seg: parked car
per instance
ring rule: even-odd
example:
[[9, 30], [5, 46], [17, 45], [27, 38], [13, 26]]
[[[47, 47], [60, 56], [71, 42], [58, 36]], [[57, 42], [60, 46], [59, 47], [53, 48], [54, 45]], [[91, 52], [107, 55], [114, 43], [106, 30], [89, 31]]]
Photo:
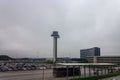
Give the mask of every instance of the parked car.
[[9, 71], [8, 68], [9, 67], [4, 66], [0, 66], [0, 71], [5, 72], [5, 71]]

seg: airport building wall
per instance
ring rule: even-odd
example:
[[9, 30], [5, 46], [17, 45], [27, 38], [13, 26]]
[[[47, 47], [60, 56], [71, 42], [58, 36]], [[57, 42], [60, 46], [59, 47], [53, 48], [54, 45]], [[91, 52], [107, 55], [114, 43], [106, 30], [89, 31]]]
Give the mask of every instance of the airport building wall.
[[120, 63], [120, 56], [90, 56], [92, 57], [87, 57], [88, 62], [93, 63]]

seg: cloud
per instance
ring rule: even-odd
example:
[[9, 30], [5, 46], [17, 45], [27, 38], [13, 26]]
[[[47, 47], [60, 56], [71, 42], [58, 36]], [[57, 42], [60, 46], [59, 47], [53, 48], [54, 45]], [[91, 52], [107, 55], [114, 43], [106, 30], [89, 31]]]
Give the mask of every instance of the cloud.
[[[101, 48], [102, 52], [101, 54], [104, 55], [119, 55], [119, 50], [120, 46], [119, 41], [120, 40], [119, 35], [120, 30], [119, 27], [120, 23], [119, 25], [120, 16], [119, 18], [120, 10], [119, 8], [120, 2], [119, 0], [114, 1], [112, 0], [103, 0], [105, 1], [97, 0], [79, 0], [81, 1], [75, 0], [62, 0], [58, 1], [54, 0], [48, 1], [50, 0], [34, 0], [36, 1], [30, 0], [1, 0], [0, 3], [0, 46], [1, 54], [6, 54], [15, 57], [35, 57], [39, 55], [39, 57], [52, 57], [52, 39], [51, 35], [52, 31], [57, 30], [58, 30], [61, 38], [58, 41], [58, 56], [61, 57], [79, 57], [80, 53], [79, 50], [84, 48], [88, 48], [97, 46]], [[18, 55], [20, 56], [16, 56], [16, 54]]]

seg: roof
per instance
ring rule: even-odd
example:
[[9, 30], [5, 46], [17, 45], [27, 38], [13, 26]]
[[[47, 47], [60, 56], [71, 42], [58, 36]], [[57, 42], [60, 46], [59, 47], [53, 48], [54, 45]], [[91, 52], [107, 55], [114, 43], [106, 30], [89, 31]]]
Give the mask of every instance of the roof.
[[95, 48], [100, 49], [99, 47], [93, 47], [93, 48], [81, 49], [79, 50], [81, 51], [92, 50], [97, 49]]
[[116, 65], [112, 63], [57, 63], [58, 65], [69, 66], [96, 66], [94, 65], [98, 66], [96, 65], [101, 66], [99, 65], [103, 66], [107, 65], [105, 66], [110, 65]]
[[111, 58], [116, 57], [120, 57], [120, 55], [118, 56], [87, 56], [88, 58], [91, 57], [111, 57], [109, 58], [113, 57]]

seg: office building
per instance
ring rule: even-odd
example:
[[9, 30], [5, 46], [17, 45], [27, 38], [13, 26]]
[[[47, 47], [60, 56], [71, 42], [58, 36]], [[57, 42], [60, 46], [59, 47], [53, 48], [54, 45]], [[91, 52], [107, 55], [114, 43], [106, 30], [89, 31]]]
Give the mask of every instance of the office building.
[[80, 58], [83, 59], [87, 59], [88, 56], [100, 56], [100, 48], [96, 47], [92, 47], [94, 48], [84, 49], [80, 50]]

